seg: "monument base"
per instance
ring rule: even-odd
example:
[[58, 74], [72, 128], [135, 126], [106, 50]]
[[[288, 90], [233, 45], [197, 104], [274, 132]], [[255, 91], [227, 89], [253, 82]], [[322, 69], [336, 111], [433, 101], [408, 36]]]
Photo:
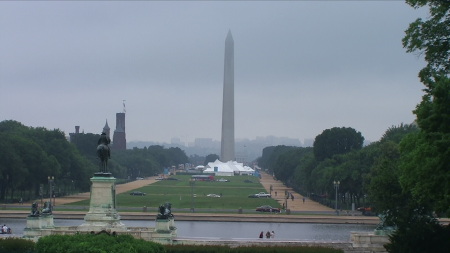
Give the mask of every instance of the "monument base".
[[125, 225], [121, 223], [120, 216], [116, 210], [115, 191], [115, 183], [116, 179], [109, 173], [96, 173], [91, 180], [92, 184], [91, 187], [90, 208], [84, 219], [86, 222], [78, 227], [78, 231], [87, 231], [96, 232], [105, 231], [110, 232], [127, 231]]
[[44, 215], [40, 216], [36, 216], [38, 217], [31, 216], [27, 217], [27, 224], [25, 229], [24, 230], [24, 238], [36, 239], [42, 236], [49, 235], [54, 228], [53, 215]]
[[173, 240], [176, 236], [176, 230], [175, 223], [173, 218], [168, 218], [170, 219], [156, 219], [155, 224], [155, 233], [152, 234], [152, 239], [150, 240], [163, 244], [171, 244]]
[[384, 247], [385, 244], [389, 243], [389, 237], [387, 236], [380, 235], [376, 235], [373, 233], [356, 232], [352, 232], [351, 235], [351, 240], [353, 248], [361, 249], [365, 252], [387, 253], [385, 252], [387, 252], [385, 248]]

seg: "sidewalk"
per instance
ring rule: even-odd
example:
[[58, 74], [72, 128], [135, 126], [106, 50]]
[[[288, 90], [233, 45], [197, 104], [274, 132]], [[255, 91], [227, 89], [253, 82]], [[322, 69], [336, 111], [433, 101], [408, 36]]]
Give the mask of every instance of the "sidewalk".
[[286, 190], [290, 193], [294, 195], [294, 201], [290, 197], [287, 201], [287, 208], [293, 211], [334, 211], [334, 209], [328, 207], [320, 204], [305, 197], [305, 202], [302, 201], [304, 197], [298, 193], [294, 192], [292, 188], [287, 187], [280, 181], [276, 180], [270, 175], [262, 171], [260, 181], [268, 193], [270, 192], [270, 187], [272, 184], [272, 198], [276, 199], [280, 204], [286, 203], [285, 198], [285, 192]]

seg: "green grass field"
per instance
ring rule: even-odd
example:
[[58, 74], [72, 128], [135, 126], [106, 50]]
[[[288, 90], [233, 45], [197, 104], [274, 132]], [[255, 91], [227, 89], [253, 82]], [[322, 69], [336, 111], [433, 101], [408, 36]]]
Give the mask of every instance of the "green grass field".
[[[193, 204], [197, 208], [214, 209], [254, 209], [259, 206], [264, 205], [270, 205], [274, 207], [281, 207], [274, 199], [268, 198], [249, 198], [248, 195], [266, 191], [260, 183], [258, 178], [253, 176], [245, 176], [223, 177], [231, 182], [208, 182], [196, 181], [193, 186], [190, 183], [190, 176], [186, 175], [172, 176], [179, 180], [163, 180], [132, 191], [140, 191], [147, 194], [144, 196], [132, 196], [127, 192], [117, 195], [116, 199], [118, 207], [157, 207], [166, 202], [170, 202], [173, 208], [181, 209], [184, 208], [191, 208]], [[70, 205], [80, 205], [89, 206], [89, 200], [67, 204]], [[208, 194], [217, 194], [223, 196], [219, 198], [207, 197]], [[246, 180], [251, 181], [251, 183], [245, 182]]]

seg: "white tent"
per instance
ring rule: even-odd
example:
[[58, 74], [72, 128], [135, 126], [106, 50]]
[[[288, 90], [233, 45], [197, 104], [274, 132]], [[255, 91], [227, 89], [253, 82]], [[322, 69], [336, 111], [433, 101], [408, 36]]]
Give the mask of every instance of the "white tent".
[[249, 167], [247, 166], [243, 166], [243, 163], [239, 163], [235, 161], [230, 161], [226, 163], [223, 163], [218, 160], [214, 161], [216, 162], [211, 162], [207, 164], [205, 171], [204, 169], [204, 173], [213, 173], [217, 176], [223, 176], [244, 175], [253, 175], [255, 171]]
[[213, 173], [217, 176], [233, 176], [234, 174], [234, 173], [233, 169], [228, 166], [228, 164], [220, 162], [219, 160], [214, 161], [216, 162], [211, 162], [207, 164], [205, 171], [204, 169], [204, 173]]

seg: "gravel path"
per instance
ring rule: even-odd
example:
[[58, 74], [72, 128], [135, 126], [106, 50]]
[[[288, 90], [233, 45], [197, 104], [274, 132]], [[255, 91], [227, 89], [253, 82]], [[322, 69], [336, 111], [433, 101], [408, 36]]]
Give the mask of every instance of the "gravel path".
[[[320, 204], [305, 197], [296, 192], [291, 188], [285, 186], [282, 182], [275, 179], [269, 174], [263, 172], [261, 175], [261, 180], [259, 180], [269, 194], [270, 190], [270, 186], [272, 185], [272, 198], [276, 199], [281, 205], [287, 202], [287, 208], [293, 211], [333, 211], [333, 209]], [[294, 201], [290, 197], [286, 202], [285, 197], [285, 190], [294, 195]], [[303, 203], [303, 198], [306, 200]]]

